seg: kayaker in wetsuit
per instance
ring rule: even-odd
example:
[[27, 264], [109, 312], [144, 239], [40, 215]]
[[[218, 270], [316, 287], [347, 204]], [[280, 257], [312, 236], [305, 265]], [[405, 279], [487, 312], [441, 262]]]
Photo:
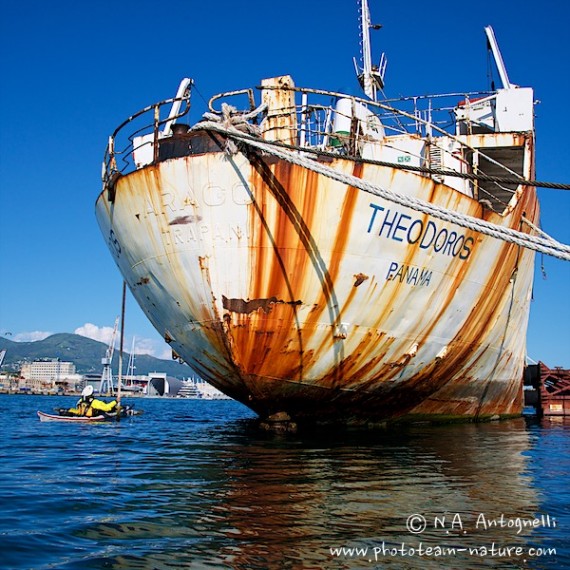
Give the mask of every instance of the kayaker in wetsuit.
[[75, 408], [68, 409], [68, 412], [74, 415], [89, 417], [97, 416], [102, 412], [113, 412], [117, 406], [117, 402], [114, 400], [108, 403], [97, 399], [93, 396], [93, 386], [89, 385], [83, 389], [82, 396], [78, 401]]

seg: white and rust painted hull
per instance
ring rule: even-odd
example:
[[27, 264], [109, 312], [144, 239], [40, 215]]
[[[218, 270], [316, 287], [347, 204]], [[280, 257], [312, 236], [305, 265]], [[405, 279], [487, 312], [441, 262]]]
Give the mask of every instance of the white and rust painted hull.
[[[521, 414], [527, 324], [532, 285], [534, 252], [394, 204], [282, 160], [238, 153], [230, 157], [219, 150], [157, 162], [118, 178], [112, 203], [107, 192], [101, 192], [96, 206], [98, 222], [130, 290], [158, 332], [166, 337], [175, 352], [209, 383], [264, 416], [286, 411], [294, 420], [350, 422], [378, 421], [417, 417], [478, 419]], [[538, 207], [534, 188], [522, 187], [504, 215], [485, 210], [477, 200], [416, 173], [341, 158], [327, 159], [327, 166], [402, 194], [520, 231], [522, 216], [537, 221]]]

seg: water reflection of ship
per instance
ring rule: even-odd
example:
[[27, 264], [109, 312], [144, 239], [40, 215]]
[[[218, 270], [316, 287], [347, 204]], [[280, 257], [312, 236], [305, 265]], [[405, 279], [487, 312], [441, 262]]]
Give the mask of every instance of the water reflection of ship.
[[[355, 560], [331, 557], [329, 548], [336, 546], [374, 547], [383, 544], [398, 545], [453, 546], [460, 548], [492, 544], [523, 546], [530, 540], [528, 529], [519, 534], [515, 528], [484, 528], [478, 517], [482, 514], [486, 520], [532, 518], [539, 509], [539, 498], [527, 473], [527, 453], [532, 445], [522, 420], [508, 423], [414, 428], [398, 433], [377, 433], [370, 436], [368, 446], [362, 447], [360, 438], [345, 434], [331, 446], [330, 434], [300, 447], [277, 439], [239, 447], [239, 453], [230, 459], [222, 479], [228, 484], [215, 495], [222, 500], [214, 500], [199, 524], [216, 535], [225, 534], [220, 554], [225, 568], [283, 568], [284, 558], [290, 561], [288, 568], [348, 568]], [[473, 568], [489, 561], [459, 553], [456, 558], [422, 559], [422, 568], [458, 567]], [[406, 518], [414, 513], [422, 513], [428, 525], [424, 533], [415, 536], [406, 530]], [[444, 517], [444, 528], [434, 528], [435, 517]], [[388, 561], [398, 566], [406, 560], [397, 556]]]

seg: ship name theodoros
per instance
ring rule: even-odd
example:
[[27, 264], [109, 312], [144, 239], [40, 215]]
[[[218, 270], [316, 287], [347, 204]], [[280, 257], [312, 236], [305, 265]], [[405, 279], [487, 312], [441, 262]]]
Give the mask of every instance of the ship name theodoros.
[[374, 233], [378, 237], [417, 246], [421, 249], [463, 260], [467, 259], [471, 253], [474, 239], [465, 235], [441, 226], [431, 220], [425, 221], [419, 217], [414, 218], [412, 216], [391, 208], [387, 208], [374, 203], [369, 203], [372, 210], [367, 230], [368, 233]]

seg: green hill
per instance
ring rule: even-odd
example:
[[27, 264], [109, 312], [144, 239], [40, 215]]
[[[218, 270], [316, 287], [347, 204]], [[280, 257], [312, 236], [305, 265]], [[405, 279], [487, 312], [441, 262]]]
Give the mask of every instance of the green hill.
[[[99, 374], [102, 370], [101, 360], [106, 354], [107, 346], [103, 343], [76, 334], [60, 333], [49, 336], [45, 340], [30, 342], [15, 342], [0, 336], [0, 350], [6, 349], [6, 355], [1, 371], [18, 371], [22, 362], [29, 362], [34, 360], [58, 358], [63, 361], [74, 362], [78, 374]], [[176, 361], [159, 359], [148, 355], [135, 355], [135, 373], [141, 375], [151, 372], [164, 372], [173, 377], [184, 378], [195, 375], [192, 369], [185, 364], [181, 364]], [[118, 367], [118, 350], [114, 352], [112, 367], [116, 375]], [[124, 351], [123, 356], [123, 369], [125, 373], [130, 354]]]

